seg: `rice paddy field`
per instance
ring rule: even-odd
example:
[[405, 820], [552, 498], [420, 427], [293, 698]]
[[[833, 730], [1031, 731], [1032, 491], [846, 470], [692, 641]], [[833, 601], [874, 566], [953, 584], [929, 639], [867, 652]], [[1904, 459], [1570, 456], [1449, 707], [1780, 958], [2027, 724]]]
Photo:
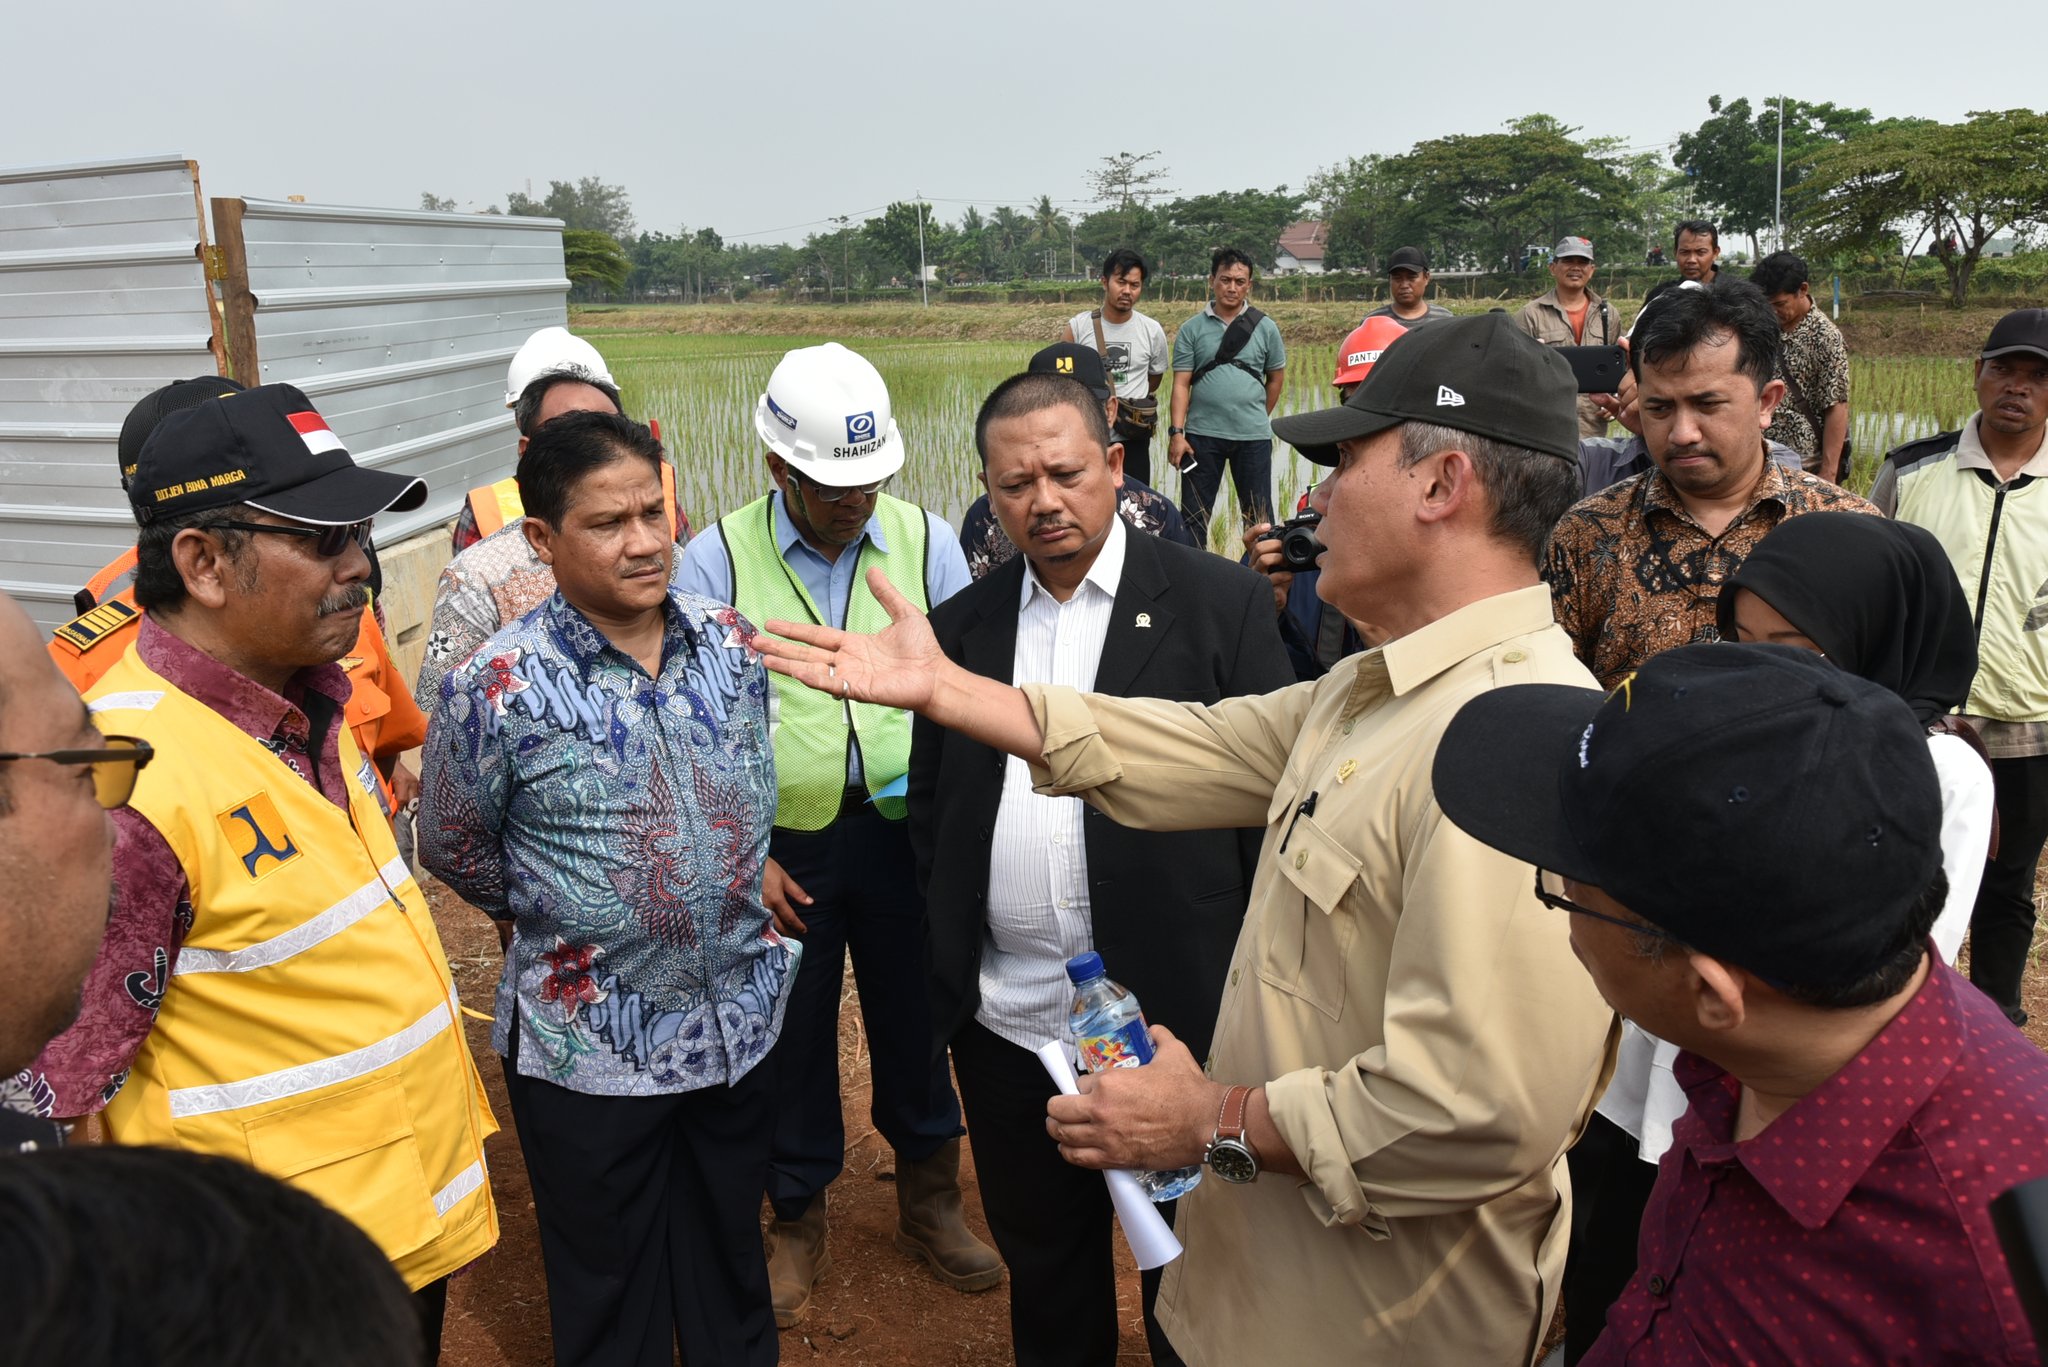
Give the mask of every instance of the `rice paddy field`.
[[[684, 502], [694, 524], [700, 528], [767, 489], [769, 480], [753, 425], [754, 406], [777, 359], [790, 348], [832, 339], [823, 335], [698, 334], [585, 326], [577, 329], [604, 353], [635, 417], [656, 419], [679, 468]], [[997, 382], [1019, 370], [1042, 341], [903, 337], [844, 338], [875, 364], [889, 385], [896, 420], [908, 445], [908, 460], [890, 490], [955, 522], [979, 493], [972, 419], [981, 400]], [[1852, 358], [1852, 407], [1855, 462], [1850, 485], [1866, 489], [1886, 448], [1957, 425], [1975, 408], [1970, 365], [1963, 359], [1902, 356]], [[1295, 412], [1331, 404], [1336, 339], [1291, 342], [1280, 413]], [[1288, 510], [1318, 469], [1282, 443], [1274, 453], [1274, 507]], [[1209, 531], [1212, 547], [1235, 546], [1240, 514], [1227, 480]], [[1178, 499], [1178, 477], [1165, 463], [1163, 434], [1152, 446], [1153, 477], [1161, 492]]]

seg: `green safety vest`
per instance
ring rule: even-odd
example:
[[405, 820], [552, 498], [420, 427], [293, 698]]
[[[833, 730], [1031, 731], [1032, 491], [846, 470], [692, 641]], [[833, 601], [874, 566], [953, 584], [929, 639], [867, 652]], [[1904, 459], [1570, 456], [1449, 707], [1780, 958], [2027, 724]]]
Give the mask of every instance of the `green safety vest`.
[[[778, 787], [777, 827], [802, 831], [822, 830], [836, 819], [847, 784], [850, 744], [858, 744], [863, 782], [870, 795], [908, 772], [911, 720], [904, 710], [832, 697], [778, 673], [771, 675], [776, 718], [772, 729]], [[725, 516], [717, 524], [732, 567], [733, 605], [756, 626], [770, 619], [832, 624], [780, 552], [774, 524], [774, 498], [769, 494]], [[878, 632], [891, 624], [887, 613], [867, 585], [867, 569], [879, 565], [892, 585], [922, 611], [930, 607], [925, 580], [929, 524], [922, 508], [882, 493], [875, 512], [890, 550], [886, 555], [867, 537], [862, 537], [843, 629], [860, 633]], [[875, 808], [892, 821], [902, 819], [907, 806], [901, 797], [875, 799]]]

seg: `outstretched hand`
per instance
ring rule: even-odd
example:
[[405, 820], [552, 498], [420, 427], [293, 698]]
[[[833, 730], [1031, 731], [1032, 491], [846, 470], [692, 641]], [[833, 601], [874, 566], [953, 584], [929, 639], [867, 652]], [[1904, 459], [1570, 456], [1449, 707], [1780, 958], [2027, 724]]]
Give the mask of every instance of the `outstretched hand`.
[[881, 568], [868, 570], [868, 585], [892, 621], [882, 633], [862, 634], [816, 624], [769, 620], [753, 644], [769, 667], [812, 688], [844, 699], [918, 711], [930, 704], [939, 676], [948, 663], [925, 616], [889, 582]]

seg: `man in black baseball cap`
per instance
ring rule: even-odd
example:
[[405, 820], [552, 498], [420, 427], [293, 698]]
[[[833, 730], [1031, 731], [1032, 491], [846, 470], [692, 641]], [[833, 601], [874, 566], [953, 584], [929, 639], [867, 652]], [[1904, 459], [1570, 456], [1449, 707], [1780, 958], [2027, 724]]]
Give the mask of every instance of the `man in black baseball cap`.
[[[1613, 1018], [1572, 958], [1565, 925], [1543, 914], [1527, 868], [1442, 821], [1426, 778], [1446, 721], [1465, 700], [1513, 680], [1590, 687], [1537, 571], [1551, 522], [1577, 497], [1575, 386], [1567, 363], [1498, 314], [1433, 324], [1389, 349], [1343, 408], [1278, 422], [1282, 436], [1328, 450], [1336, 467], [1313, 493], [1325, 545], [1318, 596], [1390, 638], [1299, 687], [1212, 702], [1110, 696], [1036, 684], [1017, 691], [952, 664], [916, 613], [892, 608], [895, 625], [879, 637], [771, 622], [759, 645], [775, 668], [845, 698], [917, 709], [931, 721], [1032, 763], [1041, 793], [1078, 796], [1134, 831], [1266, 827], [1205, 1068], [1161, 1026], [1153, 1062], [1085, 1079], [1082, 1095], [1049, 1102], [1052, 1135], [1069, 1161], [1085, 1167], [1168, 1168], [1230, 1154], [1178, 1207], [1174, 1224], [1188, 1251], [1163, 1273], [1156, 1316], [1182, 1356], [1201, 1361], [1342, 1361], [1358, 1357], [1360, 1324], [1413, 1363], [1526, 1362], [1553, 1316], [1571, 1210], [1562, 1154], [1593, 1110]], [[1160, 657], [1189, 625], [1116, 610]]]
[[1026, 368], [1029, 373], [1053, 373], [1066, 375], [1082, 383], [1104, 403], [1109, 422], [1114, 426], [1117, 410], [1115, 398], [1099, 353], [1089, 347], [1070, 342], [1060, 342], [1042, 348], [1031, 357]]
[[1395, 249], [1388, 257], [1386, 268], [1391, 302], [1368, 313], [1365, 317], [1385, 316], [1393, 318], [1405, 329], [1413, 329], [1425, 324], [1452, 318], [1451, 312], [1443, 305], [1428, 300], [1427, 295], [1431, 275], [1426, 255], [1418, 247], [1404, 246]]
[[1688, 1097], [1641, 1226], [1639, 1267], [1583, 1362], [1778, 1360], [2034, 1361], [2036, 1355], [1987, 1215], [1991, 1197], [2048, 1169], [2048, 1060], [1929, 949], [1928, 933], [1948, 893], [1940, 852], [1941, 798], [1924, 731], [1901, 699], [1810, 652], [1777, 645], [1687, 645], [1652, 658], [1608, 692], [1549, 686], [1504, 687], [1468, 702], [1447, 728], [1432, 771], [1436, 799], [1447, 819], [1483, 843], [1534, 866], [1539, 899], [1569, 920], [1572, 947], [1606, 1000], [1630, 1020], [1682, 1048], [1673, 1068]]

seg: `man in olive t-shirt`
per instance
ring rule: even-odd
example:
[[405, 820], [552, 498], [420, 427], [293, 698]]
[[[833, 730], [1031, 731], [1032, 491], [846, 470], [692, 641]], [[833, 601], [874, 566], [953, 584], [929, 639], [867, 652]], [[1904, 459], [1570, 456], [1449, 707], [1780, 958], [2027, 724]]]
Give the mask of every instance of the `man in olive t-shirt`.
[[1183, 472], [1181, 499], [1183, 517], [1204, 545], [1226, 462], [1230, 467], [1244, 526], [1272, 521], [1271, 428], [1269, 419], [1281, 392], [1287, 355], [1278, 329], [1271, 319], [1263, 316], [1241, 350], [1226, 364], [1210, 366], [1232, 322], [1246, 310], [1252, 281], [1252, 262], [1242, 251], [1225, 246], [1212, 255], [1211, 303], [1181, 326], [1175, 338], [1168, 461]]

